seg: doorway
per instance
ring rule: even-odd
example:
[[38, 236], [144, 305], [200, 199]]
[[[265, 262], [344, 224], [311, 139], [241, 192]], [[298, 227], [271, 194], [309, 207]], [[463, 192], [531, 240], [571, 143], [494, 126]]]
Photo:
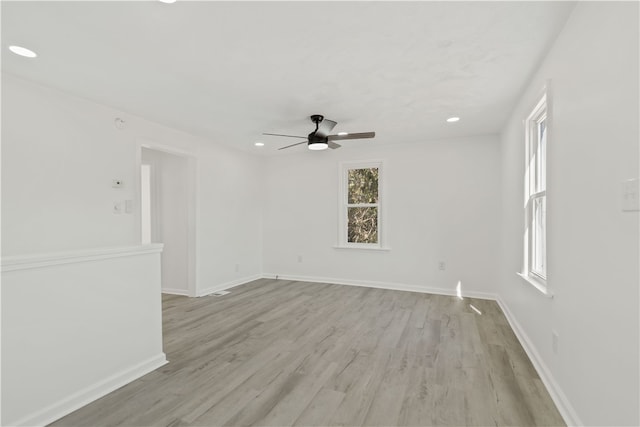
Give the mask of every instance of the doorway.
[[188, 155], [175, 153], [155, 148], [143, 146], [141, 149], [139, 174], [140, 190], [140, 240], [142, 244], [157, 243], [164, 244], [161, 260], [162, 293], [195, 296], [195, 159]]

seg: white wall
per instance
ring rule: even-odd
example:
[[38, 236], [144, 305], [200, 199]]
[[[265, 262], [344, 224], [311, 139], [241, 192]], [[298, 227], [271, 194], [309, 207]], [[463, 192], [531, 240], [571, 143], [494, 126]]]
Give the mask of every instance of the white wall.
[[[562, 400], [561, 411], [572, 421], [593, 425], [639, 425], [638, 314], [639, 280], [638, 214], [620, 211], [620, 182], [639, 176], [638, 75], [638, 7], [637, 3], [579, 2], [560, 36], [521, 97], [501, 136], [501, 149], [496, 137], [483, 137], [400, 145], [388, 148], [349, 148], [347, 141], [340, 150], [312, 153], [305, 150], [263, 160], [170, 128], [3, 74], [2, 79], [2, 256], [137, 243], [136, 215], [112, 215], [112, 202], [135, 198], [136, 153], [142, 143], [174, 147], [194, 155], [197, 159], [197, 281], [199, 294], [264, 273], [314, 279], [452, 292], [461, 280], [465, 294], [498, 295], [551, 384], [553, 393]], [[549, 284], [556, 297], [550, 300], [515, 276], [522, 266], [524, 143], [522, 122], [547, 78], [552, 82], [552, 128], [549, 135], [548, 208]], [[339, 161], [385, 159], [388, 252], [337, 250], [337, 186]], [[558, 354], [551, 350], [551, 331], [560, 334]], [[118, 131], [113, 124], [114, 117], [124, 117], [128, 127]], [[112, 178], [124, 179], [125, 187], [117, 191], [110, 186]], [[443, 273], [436, 268], [441, 260], [448, 265]]]
[[[140, 145], [169, 147], [196, 156], [197, 162], [195, 224], [197, 228], [196, 257], [196, 282], [198, 290], [218, 287], [260, 274], [261, 268], [261, 158], [125, 113], [2, 73], [2, 256], [29, 254], [98, 247], [139, 244], [139, 217], [136, 213], [115, 215], [112, 211], [113, 201], [134, 200], [134, 209], [139, 209], [137, 184], [139, 173], [138, 166]], [[114, 124], [115, 117], [122, 117], [126, 123], [125, 129], [119, 131]], [[123, 189], [112, 189], [112, 178], [124, 180]]]
[[[92, 251], [96, 248], [131, 245], [140, 242], [139, 205], [139, 166], [142, 145], [167, 147], [192, 155], [197, 159], [195, 181], [197, 206], [189, 227], [196, 229], [196, 294], [248, 280], [261, 273], [261, 159], [108, 107], [46, 88], [2, 73], [2, 261], [45, 254], [55, 257], [66, 251]], [[158, 359], [149, 355], [150, 348], [161, 352], [160, 265], [158, 254], [154, 260], [83, 262], [74, 269], [65, 264], [58, 269], [37, 269], [32, 272], [2, 272], [2, 424], [45, 424], [158, 366]], [[113, 203], [133, 199], [134, 213], [113, 214]], [[125, 119], [126, 128], [118, 131], [113, 122], [117, 116]], [[124, 180], [124, 188], [112, 189], [112, 179]]]
[[2, 425], [44, 425], [89, 402], [166, 363], [162, 347], [160, 280], [160, 247], [146, 246], [101, 250], [81, 251], [51, 256], [3, 257], [2, 264]]
[[[638, 212], [621, 212], [621, 181], [639, 177], [638, 40], [638, 3], [587, 2], [578, 4], [559, 37], [522, 97], [502, 135], [503, 242], [500, 296], [555, 385], [556, 391], [566, 403], [564, 411], [574, 422], [590, 425], [639, 425], [639, 361], [639, 235]], [[515, 275], [522, 267], [524, 141], [522, 120], [528, 115], [546, 79], [551, 79], [551, 119], [548, 148], [548, 284], [556, 296], [552, 299], [547, 298]], [[558, 354], [552, 351], [552, 330], [559, 334]]]
[[[264, 223], [265, 230], [264, 253], [264, 273], [331, 281], [440, 291], [454, 294], [457, 283], [461, 280], [463, 293], [489, 295], [496, 291], [499, 240], [498, 236], [500, 201], [499, 141], [497, 137], [477, 137], [458, 140], [433, 141], [422, 144], [400, 144], [386, 148], [362, 145], [356, 148], [349, 148], [349, 140], [340, 149], [314, 152], [298, 147], [297, 152], [267, 159]], [[384, 211], [388, 251], [375, 251], [334, 248], [338, 237], [338, 173], [340, 161], [384, 159], [384, 181], [387, 211]], [[446, 271], [437, 270], [439, 261], [446, 262]]]
[[152, 225], [152, 241], [164, 244], [162, 255], [162, 286], [163, 292], [189, 295], [189, 256], [190, 252], [189, 243], [190, 239], [189, 230], [189, 205], [190, 201], [189, 180], [189, 158], [165, 152], [142, 148], [142, 164], [151, 165], [151, 208], [153, 220]]
[[202, 146], [199, 152], [198, 233], [198, 293], [202, 294], [225, 288], [219, 284], [233, 284], [240, 283], [248, 277], [257, 278], [262, 271], [262, 196], [264, 185], [264, 166], [261, 158], [248, 156], [240, 152], [229, 150], [219, 150], [212, 146]]
[[[6, 256], [39, 253], [102, 246], [130, 245], [136, 243], [133, 215], [112, 215], [112, 202], [134, 198], [134, 173], [135, 152], [129, 135], [116, 129], [113, 121], [120, 113], [101, 106], [63, 95], [55, 91], [34, 86], [2, 73], [2, 254]], [[123, 179], [126, 185], [121, 189], [112, 189], [112, 179]]]

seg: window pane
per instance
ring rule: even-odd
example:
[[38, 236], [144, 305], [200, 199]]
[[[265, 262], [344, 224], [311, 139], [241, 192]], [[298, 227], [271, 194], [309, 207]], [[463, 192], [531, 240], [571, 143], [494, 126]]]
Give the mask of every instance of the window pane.
[[536, 157], [537, 158], [534, 152], [530, 157], [528, 167], [529, 178], [528, 183], [528, 191], [527, 198], [531, 197], [531, 195], [537, 192], [536, 187], [537, 189], [537, 175], [536, 171], [537, 167]]
[[546, 277], [546, 197], [542, 196], [533, 200], [533, 209], [532, 262], [532, 271], [544, 278]]
[[538, 122], [538, 137], [537, 160], [538, 164], [537, 173], [537, 185], [536, 192], [543, 191], [546, 189], [546, 140], [546, 118]]
[[348, 170], [348, 203], [351, 204], [374, 203], [378, 203], [378, 168], [368, 168], [364, 169], [352, 169]]
[[351, 243], [378, 243], [378, 211], [377, 207], [348, 207], [348, 218], [347, 241]]

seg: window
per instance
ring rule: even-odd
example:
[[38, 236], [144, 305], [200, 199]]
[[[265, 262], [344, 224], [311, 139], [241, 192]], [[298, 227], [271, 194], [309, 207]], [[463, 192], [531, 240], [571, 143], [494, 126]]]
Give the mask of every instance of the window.
[[525, 216], [526, 220], [525, 255], [526, 276], [544, 287], [546, 286], [547, 272], [546, 217], [546, 173], [548, 122], [547, 117], [547, 98], [545, 94], [527, 119], [526, 124], [526, 162], [525, 185], [526, 193]]
[[381, 248], [381, 190], [382, 162], [359, 162], [357, 163], [342, 163], [340, 185], [340, 217], [339, 226], [340, 230], [339, 247], [373, 248]]

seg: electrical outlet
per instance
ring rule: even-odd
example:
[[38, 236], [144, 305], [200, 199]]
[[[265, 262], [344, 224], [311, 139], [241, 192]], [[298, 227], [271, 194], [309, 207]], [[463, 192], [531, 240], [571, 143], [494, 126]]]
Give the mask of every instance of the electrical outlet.
[[622, 211], [640, 211], [640, 178], [628, 180], [623, 182], [622, 189]]
[[438, 269], [442, 271], [444, 271], [446, 268], [446, 263], [444, 261], [440, 261], [438, 264]]

